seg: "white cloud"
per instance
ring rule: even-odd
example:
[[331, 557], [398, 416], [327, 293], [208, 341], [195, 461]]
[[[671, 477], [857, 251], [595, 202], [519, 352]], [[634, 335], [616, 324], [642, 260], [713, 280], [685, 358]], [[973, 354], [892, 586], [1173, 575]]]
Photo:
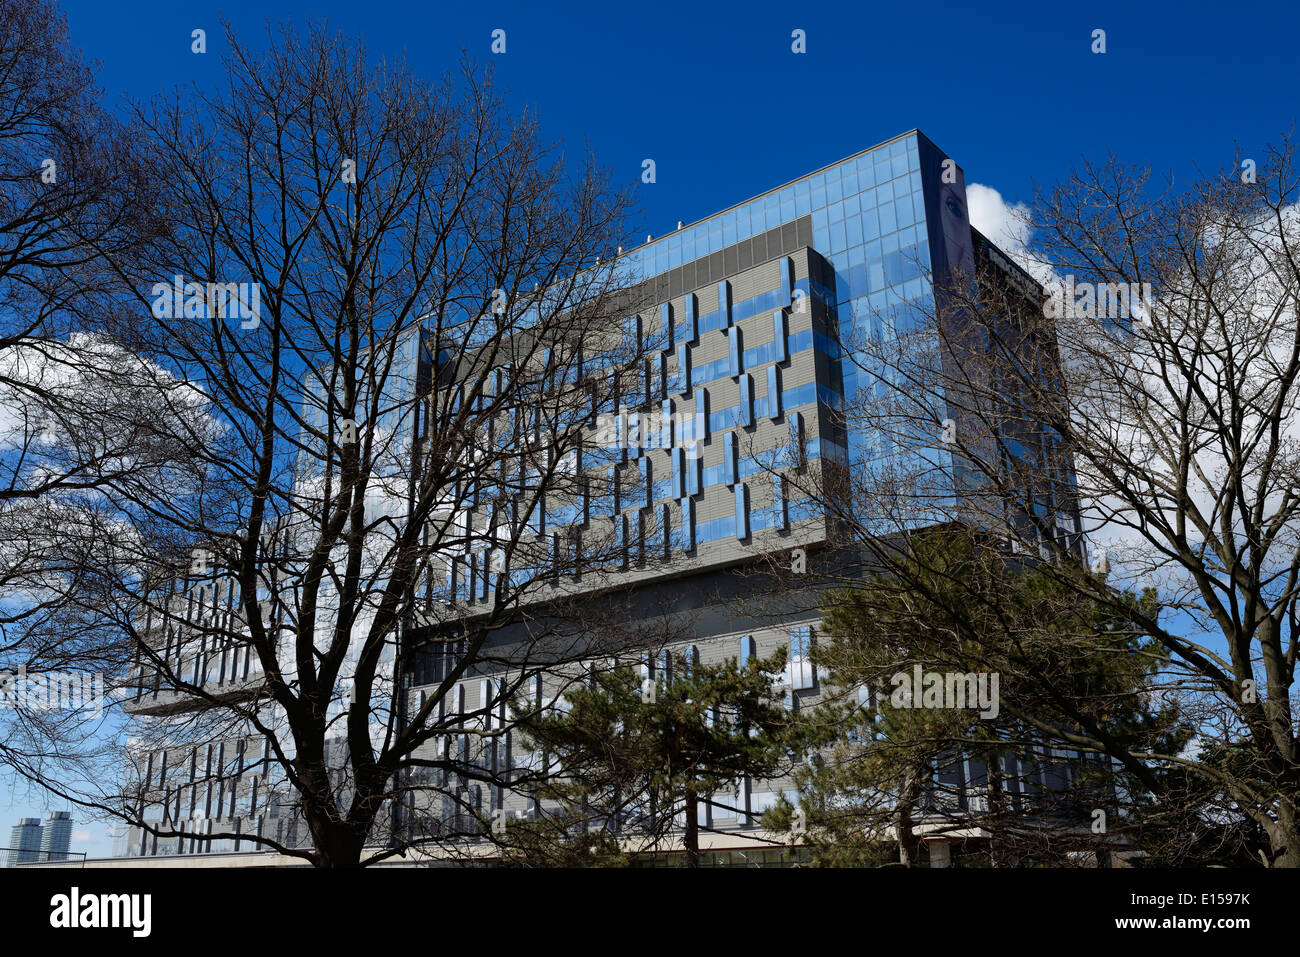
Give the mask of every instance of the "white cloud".
[[1008, 203], [997, 189], [973, 182], [966, 187], [969, 216], [972, 225], [1042, 284], [1049, 286], [1058, 280], [1059, 276], [1050, 264], [1042, 261], [1032, 254], [1029, 247], [1033, 234], [1029, 219], [1031, 209], [1023, 202]]
[[1022, 203], [1008, 204], [997, 189], [973, 182], [968, 186], [967, 195], [969, 214], [972, 225], [989, 238], [1004, 251], [1011, 255], [1024, 254], [1028, 244], [1027, 206]]

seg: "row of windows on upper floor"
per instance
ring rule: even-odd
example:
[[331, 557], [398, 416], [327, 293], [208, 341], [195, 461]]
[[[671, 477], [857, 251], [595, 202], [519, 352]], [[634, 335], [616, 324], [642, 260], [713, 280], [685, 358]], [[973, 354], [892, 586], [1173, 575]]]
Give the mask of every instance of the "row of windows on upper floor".
[[[663, 353], [657, 351], [653, 358], [644, 360], [639, 388], [627, 396], [633, 407], [666, 398], [668, 394], [689, 395], [693, 388], [729, 375], [737, 379], [743, 371], [770, 362], [782, 363], [813, 347], [833, 361], [840, 356], [839, 345], [823, 333], [806, 330], [789, 335], [784, 311], [773, 312], [773, 340], [745, 351], [740, 328], [730, 325], [731, 317], [744, 318], [770, 299], [792, 303], [792, 290], [805, 291], [812, 287], [814, 295], [829, 300], [830, 291], [807, 279], [791, 284], [793, 264], [789, 259], [779, 261], [781, 287], [704, 318], [711, 323], [728, 319], [729, 356], [692, 370], [687, 340], [677, 342], [677, 368], [670, 372]], [[614, 356], [595, 357], [585, 362], [580, 354], [571, 364], [564, 379], [571, 383], [619, 363]], [[508, 369], [497, 369], [489, 379], [484, 393], [474, 399], [475, 408], [480, 411], [508, 388], [511, 376]], [[630, 317], [623, 333], [638, 355], [644, 345], [640, 315]], [[507, 426], [492, 436], [504, 446], [514, 439], [518, 409], [506, 410]], [[464, 390], [463, 383], [453, 391], [450, 408], [453, 413], [459, 410]], [[541, 432], [542, 409], [538, 404], [532, 408], [533, 431]], [[671, 307], [663, 304], [663, 327], [671, 329]], [[720, 302], [729, 302], [728, 281], [719, 284]], [[693, 326], [694, 295], [686, 296], [686, 310]], [[601, 398], [593, 393], [591, 415], [596, 416]], [[545, 376], [540, 386], [542, 393], [552, 385]], [[678, 326], [678, 338], [686, 335], [687, 326]], [[549, 363], [548, 351], [543, 359]]]
[[[812, 382], [787, 390], [780, 389], [780, 369], [774, 365], [767, 368], [767, 396], [756, 396], [752, 376], [746, 372], [739, 376], [740, 403], [714, 412], [709, 409], [709, 393], [703, 387], [695, 396], [695, 413], [676, 418], [673, 401], [667, 398], [662, 402], [657, 424], [654, 415], [631, 414], [615, 420], [611, 436], [594, 436], [598, 442], [604, 439], [608, 444], [595, 446], [609, 451], [621, 464], [655, 449], [685, 449], [709, 442], [712, 435], [728, 429], [753, 427], [761, 419], [777, 420], [791, 417], [797, 409], [817, 402], [834, 411], [843, 409], [843, 396], [829, 385]], [[500, 499], [502, 484], [481, 479], [466, 480], [457, 499], [468, 509], [477, 509], [482, 503]], [[528, 488], [535, 488], [539, 478], [538, 470], [528, 469], [514, 475], [513, 480]], [[534, 424], [535, 435], [539, 440], [542, 432], [540, 418]]]
[[[660, 306], [660, 329], [671, 329], [673, 336], [660, 346], [666, 349], [682, 343], [694, 343], [699, 336], [709, 332], [730, 328], [736, 323], [770, 310], [791, 308], [802, 309], [802, 299], [810, 295], [816, 301], [827, 306], [835, 304], [833, 291], [809, 277], [792, 281], [793, 262], [787, 258], [778, 260], [778, 287], [739, 302], [731, 303], [730, 280], [721, 280], [717, 286], [719, 309], [697, 317], [698, 299], [694, 293], [687, 293], [683, 298], [684, 320], [679, 324], [673, 324], [673, 307], [667, 303]], [[637, 317], [633, 317], [631, 333], [639, 333]]]
[[[175, 656], [169, 653], [164, 660], [177, 680], [196, 686], [218, 686], [245, 682], [262, 674], [261, 659], [248, 643], [231, 636], [215, 636], [209, 643], [197, 638], [191, 642], [193, 650], [182, 652], [179, 641]], [[147, 694], [157, 696], [162, 690], [163, 670], [146, 661], [134, 667], [131, 680], [135, 687], [134, 700], [139, 701]]]
[[[755, 399], [750, 375], [741, 378], [741, 404], [709, 414], [706, 391], [696, 398], [697, 410], [694, 415], [675, 422], [671, 400], [665, 400], [659, 429], [649, 419], [645, 436], [640, 436], [641, 424], [638, 416], [628, 416], [629, 425], [617, 424], [610, 447], [620, 463], [605, 467], [610, 489], [616, 488], [619, 465], [635, 460], [649, 488], [655, 487], [649, 453], [660, 449], [669, 452], [674, 489], [685, 487], [694, 495], [712, 483], [704, 480], [703, 459], [704, 448], [712, 444], [710, 437], [722, 432], [723, 462], [719, 471], [708, 474], [733, 475], [740, 467], [735, 465], [738, 437], [734, 429], [753, 426], [758, 419], [786, 419], [796, 467], [811, 458], [826, 458], [843, 464], [847, 459], [847, 447], [829, 439], [807, 438], [804, 415], [797, 408], [819, 402], [834, 410], [842, 406], [842, 398], [831, 388], [812, 382], [781, 392], [777, 367], [768, 368], [768, 396]], [[502, 485], [481, 481], [467, 481], [458, 498], [464, 508], [473, 511], [485, 504], [498, 502], [502, 496]], [[526, 488], [535, 489], [540, 475], [530, 469], [518, 479]], [[534, 510], [534, 516], [547, 516], [541, 530], [553, 525], [542, 501]], [[588, 514], [589, 504], [566, 507], [576, 514]], [[682, 493], [675, 491], [671, 497], [680, 498]], [[542, 520], [535, 517], [530, 525]]]
[[822, 403], [834, 412], [843, 409], [843, 397], [831, 386], [813, 381], [790, 389], [781, 389], [781, 370], [774, 365], [767, 368], [767, 395], [756, 396], [753, 377], [747, 373], [738, 376], [739, 404], [714, 411], [710, 409], [710, 394], [702, 388], [696, 396], [694, 412], [677, 417], [673, 400], [664, 399], [658, 412], [628, 414], [625, 427], [622, 417], [613, 420], [612, 435], [594, 437], [597, 442], [607, 437], [608, 444], [596, 446], [625, 453], [622, 460], [656, 449], [689, 448], [697, 443], [708, 443], [713, 435], [727, 429], [753, 427], [758, 420], [778, 421], [788, 412], [815, 403]]
[[[765, 458], [750, 456], [738, 457], [734, 432], [724, 436], [723, 462], [705, 468], [699, 458], [669, 457], [670, 477], [655, 480], [651, 458], [639, 459], [640, 480], [634, 488], [621, 488], [616, 475], [609, 475], [603, 490], [593, 495], [588, 502], [578, 502], [545, 512], [545, 524], [530, 523], [529, 528], [538, 532], [586, 522], [591, 514], [611, 515], [628, 507], [649, 507], [658, 502], [678, 499], [686, 495], [696, 496], [709, 488], [720, 486], [732, 487], [739, 481], [757, 474], [769, 473], [779, 466], [793, 464], [788, 459], [791, 449], [775, 450]], [[841, 464], [847, 461], [846, 447], [823, 437], [815, 437], [804, 441], [803, 462], [824, 458]]]
[[[677, 366], [671, 370], [661, 353], [645, 361], [642, 375], [637, 377], [636, 387], [620, 398], [620, 404], [633, 409], [665, 400], [672, 395], [689, 396], [693, 390], [727, 377], [739, 380], [742, 373], [770, 363], [782, 364], [811, 349], [823, 355], [833, 363], [841, 356], [839, 345], [825, 334], [811, 330], [790, 334], [785, 334], [785, 316], [779, 312], [774, 315], [774, 335], [771, 341], [749, 349], [743, 349], [742, 331], [737, 326], [728, 330], [729, 346], [728, 355], [701, 366], [692, 366], [690, 348], [684, 344], [677, 346]], [[597, 418], [602, 399], [598, 396], [592, 396], [592, 418]], [[541, 428], [541, 409], [538, 405], [534, 410], [534, 429]], [[512, 421], [502, 434], [503, 439], [513, 431]]]
[[[703, 333], [729, 327], [739, 321], [768, 310], [786, 309], [801, 302], [810, 293], [826, 304], [833, 298], [831, 291], [808, 278], [795, 281], [793, 277], [794, 263], [787, 256], [776, 260], [777, 287], [735, 304], [731, 303], [731, 284], [728, 279], [718, 282], [719, 310], [697, 318], [697, 296], [691, 292], [683, 298], [684, 321], [674, 326], [672, 305], [666, 302], [660, 306], [660, 337], [651, 343], [642, 315], [634, 314], [623, 321], [620, 348], [587, 355], [581, 347], [567, 361], [562, 380], [574, 385], [583, 379], [626, 365], [628, 356], [640, 356], [651, 351], [670, 352], [676, 346], [694, 343]], [[475, 411], [481, 411], [495, 397], [504, 394], [514, 376], [509, 368], [493, 369], [483, 393], [475, 398]], [[543, 347], [539, 352], [540, 365], [547, 370], [535, 387], [542, 393], [555, 383], [555, 370], [551, 369], [552, 350]], [[450, 405], [451, 412], [459, 411], [465, 389], [462, 383], [454, 388]], [[773, 323], [781, 332], [780, 339], [784, 340], [785, 318], [776, 316]]]
[[[700, 467], [697, 460], [686, 460], [683, 468], [675, 469], [671, 477], [643, 484], [634, 490], [614, 489], [611, 482], [602, 493], [593, 494], [588, 499], [545, 511], [545, 521], [529, 520], [527, 528], [536, 535], [574, 525], [587, 525], [593, 516], [610, 516], [629, 508], [648, 508], [656, 504], [678, 500], [687, 496], [698, 496], [706, 489], [721, 486], [734, 487], [739, 480], [771, 471], [773, 463], [760, 461], [752, 456], [739, 459], [739, 467], [735, 468], [727, 461], [706, 469]], [[821, 437], [807, 441], [805, 448], [806, 461], [829, 456], [838, 461], [848, 455], [842, 447]], [[534, 515], [542, 514], [539, 506]]]
[[859, 197], [851, 197], [812, 212], [813, 246], [826, 257], [869, 243], [879, 243], [883, 251], [887, 241], [889, 246], [906, 246], [912, 230], [925, 226], [925, 212], [923, 195], [919, 190], [909, 195], [905, 193], [892, 200], [885, 200], [879, 203]]
[[[689, 390], [692, 378], [687, 347], [706, 332], [734, 328], [734, 323], [768, 310], [803, 308], [801, 297], [811, 294], [823, 303], [829, 303], [833, 297], [831, 290], [807, 278], [792, 282], [793, 262], [785, 257], [777, 261], [778, 287], [733, 305], [730, 300], [730, 281], [724, 280], [718, 284], [720, 309], [696, 320], [696, 296], [692, 293], [684, 297], [685, 322], [673, 325], [671, 304], [662, 304], [660, 328], [671, 333], [670, 337], [654, 343], [655, 348], [650, 351], [641, 314], [633, 315], [624, 321], [622, 349], [586, 357], [580, 352], [571, 358], [564, 372], [564, 381], [574, 385], [584, 378], [625, 365], [627, 355], [639, 356], [648, 351], [660, 353], [644, 360], [645, 393], [653, 393], [652, 376], [666, 384], [668, 374], [663, 355], [676, 347], [679, 363], [673, 379], [673, 388]], [[768, 361], [785, 361], [789, 354], [807, 349], [813, 344], [807, 332], [789, 336], [784, 312], [775, 311], [773, 317], [773, 340], [765, 347], [745, 353], [745, 367]], [[508, 388], [512, 375], [508, 369], [495, 369], [489, 378], [483, 394], [474, 399], [475, 411], [480, 411]], [[838, 355], [838, 349], [828, 337], [818, 334], [817, 343], [830, 356]], [[463, 383], [453, 391], [450, 406], [451, 413], [459, 412], [464, 390]], [[553, 373], [547, 373], [536, 386], [543, 393], [553, 385]], [[551, 350], [542, 349], [540, 356], [543, 366], [550, 366]], [[695, 377], [695, 385], [721, 375], [712, 372], [703, 379]], [[739, 342], [739, 329], [734, 339]]]
[[[169, 784], [188, 783], [204, 780], [227, 780], [240, 778], [247, 773], [257, 773], [265, 778], [269, 770], [272, 753], [269, 743], [265, 738], [250, 740], [238, 738], [190, 747], [186, 756], [176, 761], [168, 750], [147, 753], [142, 781], [145, 791], [164, 790]], [[202, 761], [198, 758], [202, 747], [204, 756]]]
[[[841, 357], [840, 348], [835, 341], [821, 332], [807, 330], [787, 336], [787, 347], [783, 350], [778, 339], [744, 351], [740, 328], [733, 327], [730, 332], [729, 355], [698, 367], [687, 366], [691, 387], [699, 386], [726, 377], [737, 378], [740, 374], [770, 362], [785, 362], [788, 358], [813, 348], [834, 362]], [[675, 375], [666, 382], [667, 392], [682, 392], [682, 380]]]
[[[625, 570], [653, 558], [669, 561], [674, 553], [688, 554], [706, 542], [732, 537], [743, 543], [755, 531], [768, 529], [787, 530], [794, 523], [811, 518], [825, 518], [824, 504], [807, 497], [791, 501], [786, 494], [787, 483], [781, 475], [772, 475], [770, 505], [753, 509], [748, 484], [738, 482], [733, 489], [734, 514], [699, 524], [696, 520], [696, 503], [690, 496], [678, 500], [679, 518], [674, 523], [672, 503], [664, 502], [654, 508], [618, 513], [612, 517], [614, 531], [613, 570]], [[581, 534], [551, 532], [551, 562], [545, 566], [522, 565], [505, 570], [498, 550], [484, 549], [448, 558], [445, 588], [435, 597], [430, 579], [426, 591], [426, 600], [454, 601], [472, 604], [491, 601], [503, 577], [515, 591], [537, 581], [596, 570], [596, 566], [582, 567]]]
[[[637, 389], [627, 397], [633, 407], [660, 400], [671, 394], [689, 395], [692, 389], [727, 376], [738, 378], [743, 371], [771, 362], [782, 363], [812, 347], [835, 363], [842, 355], [840, 345], [825, 334], [811, 330], [787, 334], [785, 314], [779, 311], [773, 314], [773, 337], [771, 341], [747, 350], [743, 348], [742, 330], [734, 326], [726, 329], [730, 342], [727, 356], [693, 369], [690, 362], [691, 351], [684, 341], [677, 344], [677, 368], [671, 372], [662, 354], [646, 360]], [[886, 277], [889, 282], [905, 281], [914, 269], [901, 254], [892, 254], [896, 257]], [[849, 269], [849, 282], [851, 286], [865, 275], [866, 265], [860, 265]], [[572, 379], [576, 381], [577, 373], [590, 371], [591, 366], [583, 367], [580, 363], [574, 366]], [[508, 427], [501, 433], [503, 442], [514, 430]], [[534, 413], [540, 429], [541, 412], [539, 407]], [[489, 395], [479, 398], [481, 405], [491, 400]], [[639, 316], [637, 322], [636, 338], [640, 339]], [[593, 414], [599, 400], [593, 396]], [[763, 296], [778, 295], [778, 289]], [[720, 313], [709, 314], [716, 318]]]
[[[831, 338], [819, 332], [808, 330], [788, 336], [784, 334], [783, 317], [779, 312], [774, 318], [774, 337], [772, 341], [744, 351], [741, 330], [735, 326], [728, 331], [729, 347], [727, 356], [699, 367], [691, 367], [689, 347], [679, 344], [677, 368], [670, 373], [660, 358], [647, 363], [644, 387], [627, 397], [629, 408], [636, 408], [650, 403], [668, 401], [670, 395], [690, 396], [694, 390], [722, 378], [733, 377], [745, 389], [744, 373], [769, 363], [775, 363], [767, 369], [770, 396], [779, 394], [771, 386], [773, 376], [781, 376], [776, 367], [811, 349], [824, 355], [834, 363], [840, 356], [839, 347]], [[829, 396], [838, 395], [829, 385], [812, 391]], [[710, 417], [710, 428], [725, 427]], [[790, 401], [777, 402], [777, 417], [780, 405], [791, 406]], [[742, 402], [734, 408], [743, 410], [745, 403], [742, 395]], [[759, 411], [759, 417], [770, 414]], [[805, 404], [794, 400], [793, 405]]]
[[919, 164], [916, 136], [912, 135], [840, 163], [753, 200], [745, 205], [722, 213], [629, 253], [627, 259], [630, 266], [645, 276], [666, 271], [786, 223], [850, 196], [898, 181], [903, 176], [910, 192]]

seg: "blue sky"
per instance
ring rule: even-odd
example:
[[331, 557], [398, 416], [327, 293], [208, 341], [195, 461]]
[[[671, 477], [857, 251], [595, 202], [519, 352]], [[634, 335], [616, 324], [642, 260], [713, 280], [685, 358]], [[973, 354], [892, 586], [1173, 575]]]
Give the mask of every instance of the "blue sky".
[[[361, 3], [350, 0], [231, 0], [212, 2], [65, 0], [72, 40], [103, 64], [102, 83], [109, 94], [146, 97], [179, 84], [214, 82], [220, 74], [220, 19], [227, 18], [244, 38], [262, 40], [267, 20], [294, 23], [323, 18], [349, 34], [363, 31], [374, 55], [406, 54], [416, 71], [435, 77], [455, 64], [460, 48], [494, 64], [516, 103], [537, 107], [546, 134], [579, 148], [588, 141], [602, 161], [628, 182], [638, 181], [643, 158], [656, 160], [657, 183], [638, 187], [644, 220], [637, 231], [658, 235], [917, 126], [966, 169], [967, 181], [991, 185], [1010, 201], [1030, 199], [1034, 184], [1051, 185], [1079, 155], [1113, 149], [1121, 158], [1188, 175], [1232, 162], [1238, 143], [1246, 156], [1290, 127], [1296, 116], [1294, 39], [1300, 11], [1294, 3], [1252, 3], [1247, 9], [1206, 3], [1091, 2], [1085, 5], [978, 3], [792, 4], [767, 2], [546, 4], [469, 2]], [[190, 53], [190, 32], [208, 29], [208, 54]], [[489, 53], [492, 30], [506, 30], [506, 54]], [[1107, 53], [1091, 53], [1092, 30], [1106, 30]], [[807, 33], [807, 54], [791, 53], [791, 31]]]
[[[514, 105], [537, 108], [546, 136], [580, 149], [586, 142], [620, 180], [638, 183], [644, 158], [656, 160], [657, 183], [637, 186], [641, 216], [636, 235], [664, 233], [914, 127], [922, 130], [965, 169], [968, 183], [991, 185], [1009, 202], [1031, 200], [1034, 185], [1051, 186], [1078, 157], [1112, 150], [1123, 159], [1187, 177], [1250, 156], [1291, 127], [1296, 117], [1294, 38], [1300, 10], [1294, 3], [1253, 3], [1247, 8], [1204, 3], [1050, 5], [914, 3], [818, 5], [763, 2], [546, 5], [535, 3], [359, 3], [354, 0], [232, 0], [178, 4], [173, 0], [64, 0], [72, 41], [102, 65], [100, 81], [111, 103], [220, 79], [223, 17], [250, 43], [263, 43], [267, 20], [297, 24], [321, 18], [350, 34], [363, 32], [373, 55], [407, 55], [415, 72], [434, 78], [455, 65], [462, 46], [482, 62], [491, 60]], [[0, 778], [0, 801], [14, 818], [46, 809]], [[110, 850], [100, 825], [89, 842], [80, 832], [73, 846], [99, 856]], [[190, 53], [191, 30], [208, 30], [208, 54]], [[506, 54], [490, 54], [492, 30], [506, 30]], [[806, 30], [807, 53], [791, 52], [791, 32]], [[1106, 30], [1106, 54], [1091, 53], [1094, 29]]]

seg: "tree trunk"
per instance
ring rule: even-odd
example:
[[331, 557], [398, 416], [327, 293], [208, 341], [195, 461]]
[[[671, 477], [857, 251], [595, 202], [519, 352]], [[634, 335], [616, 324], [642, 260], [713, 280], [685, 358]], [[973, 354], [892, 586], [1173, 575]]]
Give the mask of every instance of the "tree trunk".
[[999, 838], [999, 829], [1005, 818], [1005, 812], [1000, 756], [997, 750], [989, 749], [985, 754], [986, 772], [986, 804], [988, 816], [985, 825], [990, 835], [989, 840], [990, 866], [995, 867], [1003, 867], [1006, 863]]
[[690, 789], [686, 793], [686, 817], [685, 840], [687, 867], [698, 868], [700, 863], [698, 819], [698, 809], [699, 803], [696, 793]]
[[1267, 830], [1272, 856], [1269, 866], [1277, 868], [1300, 868], [1300, 823], [1284, 799], [1279, 805], [1277, 824]]
[[895, 812], [895, 827], [899, 850], [900, 863], [906, 867], [914, 867], [919, 865], [919, 850], [917, 840], [913, 830], [913, 811], [921, 795], [924, 777], [914, 771], [909, 771], [904, 780]]
[[308, 824], [313, 838], [314, 851], [312, 860], [315, 867], [325, 869], [344, 869], [360, 867], [367, 829], [361, 829], [353, 822], [308, 820]]

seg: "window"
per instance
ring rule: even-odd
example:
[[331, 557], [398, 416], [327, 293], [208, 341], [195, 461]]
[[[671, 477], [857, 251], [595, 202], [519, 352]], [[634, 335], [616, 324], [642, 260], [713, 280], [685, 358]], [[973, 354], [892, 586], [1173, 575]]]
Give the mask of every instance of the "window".
[[792, 412], [789, 417], [790, 453], [791, 467], [798, 469], [803, 468], [807, 461], [806, 448], [806, 441], [804, 431], [802, 414], [798, 412]]
[[738, 458], [736, 433], [729, 432], [723, 435], [723, 483], [730, 488], [738, 482]]
[[729, 281], [723, 280], [717, 284], [718, 300], [718, 307], [719, 317], [722, 327], [729, 327], [732, 321], [730, 287]]
[[747, 778], [740, 778], [733, 796], [733, 801], [738, 824], [746, 827], [749, 823], [750, 794], [752, 786], [751, 781]]
[[693, 680], [696, 676], [699, 664], [699, 650], [694, 644], [686, 646], [682, 654], [683, 672], [683, 678], [687, 680]]
[[794, 264], [792, 259], [788, 257], [783, 257], [776, 260], [776, 265], [778, 273], [778, 279], [780, 294], [779, 305], [784, 306], [791, 305]]
[[630, 544], [634, 552], [634, 560], [639, 565], [644, 565], [647, 553], [647, 542], [646, 525], [647, 517], [644, 511], [639, 510], [630, 517], [632, 538]]
[[680, 502], [682, 521], [682, 551], [692, 551], [695, 546], [695, 502], [688, 497], [683, 497]]
[[633, 314], [625, 322], [626, 347], [632, 352], [632, 356], [640, 355], [643, 350], [643, 330], [642, 319], [639, 314]]
[[671, 449], [673, 445], [673, 432], [672, 423], [674, 411], [672, 399], [664, 399], [661, 405], [661, 416], [659, 442], [661, 448]]
[[687, 343], [682, 343], [677, 346], [678, 384], [678, 390], [681, 395], [689, 395], [691, 388], [691, 375], [689, 349]]
[[694, 430], [692, 438], [697, 442], [702, 442], [707, 440], [709, 436], [708, 422], [709, 418], [709, 395], [707, 389], [701, 388], [696, 398], [694, 421]]
[[738, 378], [742, 371], [742, 357], [743, 351], [742, 346], [741, 329], [737, 325], [728, 329], [729, 351], [729, 373], [734, 378]]
[[641, 361], [640, 394], [633, 396], [632, 406], [637, 407], [652, 402], [654, 398], [655, 376], [655, 369], [653, 360], [648, 357]]
[[448, 600], [452, 602], [458, 600], [459, 596], [461, 558], [454, 556], [448, 560], [447, 573], [447, 590]]
[[670, 453], [672, 465], [671, 474], [671, 482], [672, 498], [681, 499], [685, 496], [685, 450], [681, 448], [671, 448]]
[[686, 457], [687, 476], [688, 474], [687, 495], [699, 495], [703, 490], [703, 458], [699, 454]]
[[559, 533], [553, 533], [551, 544], [551, 557], [550, 578], [554, 582], [558, 577], [562, 563], [562, 557], [561, 538]]
[[[456, 719], [454, 723], [458, 725], [462, 724], [462, 718], [466, 711], [466, 698], [465, 685], [461, 683], [456, 685], [454, 695]], [[456, 736], [457, 744], [456, 759], [463, 764], [467, 764], [469, 743], [467, 735], [461, 734]]]
[[788, 509], [785, 494], [785, 484], [783, 476], [774, 473], [771, 478], [772, 490], [772, 506], [773, 518], [771, 527], [783, 530], [788, 529]]
[[665, 302], [661, 307], [660, 332], [662, 339], [662, 347], [669, 350], [673, 344], [673, 326], [671, 305]]
[[746, 635], [739, 638], [739, 652], [738, 665], [741, 670], [745, 669], [751, 661], [756, 658], [756, 654], [755, 641], [752, 635]]
[[774, 360], [779, 363], [786, 361], [788, 357], [786, 323], [784, 311], [778, 310], [773, 313], [774, 351]]
[[767, 371], [768, 388], [767, 405], [767, 413], [768, 417], [775, 420], [782, 415], [781, 398], [780, 371], [778, 365], [771, 365]]
[[747, 486], [742, 483], [736, 485], [734, 492], [735, 502], [735, 535], [738, 540], [743, 540], [749, 536], [749, 514], [748, 491]]
[[665, 502], [659, 506], [659, 518], [660, 526], [659, 533], [661, 539], [656, 538], [656, 544], [661, 545], [661, 556], [666, 562], [671, 556], [670, 516], [671, 510], [669, 504]]
[[615, 548], [614, 567], [618, 569], [626, 569], [628, 557], [628, 516], [623, 513], [613, 515], [613, 520], [615, 536]]
[[[685, 320], [685, 342], [693, 342], [697, 339], [698, 333], [697, 325], [698, 321], [697, 299], [694, 293], [687, 293], [684, 298]], [[681, 355], [679, 345], [679, 356]]]
[[789, 645], [788, 684], [792, 690], [809, 690], [815, 688], [815, 669], [810, 659], [812, 647], [812, 626], [799, 626], [790, 630]]
[[753, 425], [753, 384], [751, 375], [742, 373], [739, 377], [740, 397], [738, 424], [748, 427]]
[[641, 461], [641, 477], [644, 487], [644, 506], [648, 508], [653, 505], [654, 491], [654, 487], [652, 463], [650, 456], [645, 456]]
[[484, 730], [493, 730], [495, 726], [493, 718], [493, 700], [496, 695], [492, 679], [484, 678], [479, 680], [479, 707], [484, 713], [482, 720], [482, 726]]

